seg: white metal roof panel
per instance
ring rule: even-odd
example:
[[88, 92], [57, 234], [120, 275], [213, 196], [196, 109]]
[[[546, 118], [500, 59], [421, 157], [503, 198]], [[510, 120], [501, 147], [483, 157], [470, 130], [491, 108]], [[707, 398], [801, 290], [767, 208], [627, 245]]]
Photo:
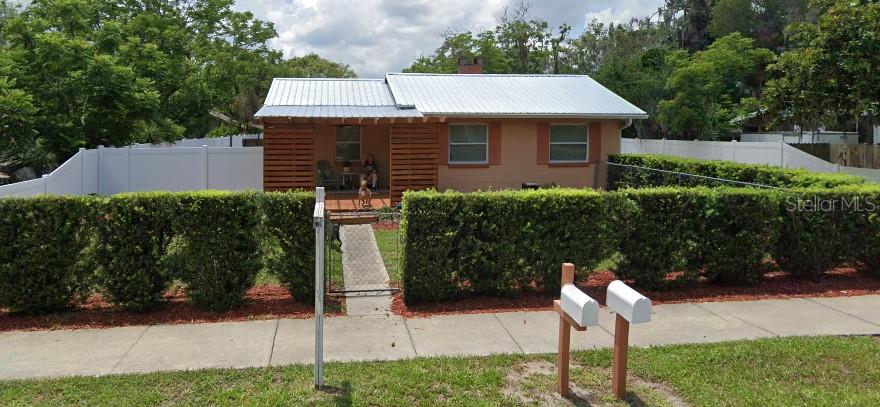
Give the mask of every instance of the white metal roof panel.
[[646, 113], [589, 77], [581, 75], [501, 75], [408, 74], [388, 73], [386, 80], [398, 105], [412, 105], [424, 115], [543, 117], [648, 118]]
[[307, 106], [264, 106], [254, 115], [257, 117], [287, 117], [310, 118], [357, 118], [361, 117], [368, 118], [419, 118], [424, 116], [414, 109], [402, 109], [394, 106]]
[[396, 106], [395, 101], [391, 94], [390, 90], [383, 79], [314, 78], [275, 78], [271, 85], [263, 106]]

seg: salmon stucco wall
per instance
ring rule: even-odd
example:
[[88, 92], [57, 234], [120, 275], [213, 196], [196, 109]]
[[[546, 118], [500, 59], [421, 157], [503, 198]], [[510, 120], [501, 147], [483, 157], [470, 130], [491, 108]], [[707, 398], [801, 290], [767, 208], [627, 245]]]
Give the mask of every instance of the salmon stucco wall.
[[[381, 187], [387, 187], [389, 183], [390, 134], [388, 125], [367, 125], [361, 126], [361, 147], [362, 159], [352, 162], [352, 172], [361, 173], [362, 169], [361, 160], [368, 154], [373, 154], [378, 165], [379, 183]], [[329, 161], [336, 171], [342, 173], [344, 163], [335, 161], [335, 147], [336, 129], [335, 125], [320, 124], [316, 125], [315, 156], [316, 161]]]
[[[500, 163], [496, 165], [478, 166], [460, 166], [441, 164], [439, 168], [438, 183], [438, 190], [452, 189], [465, 192], [478, 190], [497, 189], [520, 189], [523, 182], [531, 182], [544, 185], [554, 183], [561, 186], [572, 187], [594, 187], [594, 173], [596, 165], [565, 166], [550, 164], [538, 164], [538, 122], [522, 121], [501, 121], [500, 152]], [[607, 161], [608, 155], [618, 153], [620, 149], [620, 120], [603, 120], [599, 121], [579, 122], [584, 124], [601, 123], [601, 142], [600, 157], [602, 161]], [[605, 187], [607, 175], [606, 166], [602, 165], [599, 173], [597, 186]], [[574, 123], [566, 120], [566, 124]], [[468, 123], [475, 123], [469, 119]], [[587, 148], [594, 148], [592, 144]]]

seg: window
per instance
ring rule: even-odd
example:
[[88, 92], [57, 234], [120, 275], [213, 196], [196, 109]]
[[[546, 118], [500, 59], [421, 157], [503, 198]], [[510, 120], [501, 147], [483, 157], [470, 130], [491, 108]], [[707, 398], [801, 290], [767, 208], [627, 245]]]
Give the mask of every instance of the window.
[[335, 159], [338, 163], [347, 161], [354, 162], [359, 162], [361, 158], [361, 128], [358, 126], [338, 126], [336, 129], [335, 154]]
[[551, 125], [550, 133], [549, 159], [551, 163], [555, 162], [558, 163], [587, 162], [588, 158], [588, 130], [586, 126], [580, 125]]
[[488, 163], [488, 127], [485, 125], [449, 125], [449, 163], [468, 164], [483, 164]]

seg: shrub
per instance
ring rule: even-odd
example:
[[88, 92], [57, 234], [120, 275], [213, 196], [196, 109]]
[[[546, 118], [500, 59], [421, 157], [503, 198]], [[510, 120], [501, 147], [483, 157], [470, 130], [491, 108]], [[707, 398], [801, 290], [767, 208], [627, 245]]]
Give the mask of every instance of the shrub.
[[818, 173], [800, 169], [793, 169], [761, 165], [747, 164], [718, 160], [704, 160], [652, 154], [619, 154], [608, 157], [611, 163], [669, 171], [670, 173], [609, 165], [609, 189], [654, 187], [659, 186], [747, 186], [694, 177], [682, 176], [675, 173], [684, 173], [783, 188], [800, 187], [808, 187], [829, 188], [846, 185], [856, 185], [864, 183], [864, 179], [851, 175]]
[[[781, 214], [783, 221], [781, 233], [774, 257], [782, 270], [810, 279], [818, 279], [827, 271], [855, 261], [859, 256], [870, 262], [869, 255], [860, 256], [860, 242], [876, 239], [874, 232], [865, 229], [871, 225], [866, 219], [876, 216], [873, 212], [880, 208], [852, 207], [853, 202], [862, 202], [866, 196], [876, 196], [877, 187], [850, 187], [835, 189], [805, 189], [787, 193], [781, 205]], [[873, 201], [875, 205], [880, 205], [880, 201]]]
[[852, 250], [857, 261], [857, 267], [880, 278], [880, 187], [875, 184], [859, 188], [860, 212], [858, 217], [856, 237], [850, 240], [853, 244]]
[[143, 311], [154, 307], [169, 284], [171, 277], [162, 262], [167, 247], [172, 237], [172, 222], [177, 212], [176, 195], [169, 193], [138, 193], [134, 194], [122, 194], [102, 199], [95, 223], [96, 240], [92, 253], [92, 260], [97, 269], [97, 281], [111, 301], [133, 311]]
[[765, 270], [763, 263], [768, 254], [772, 252], [779, 236], [781, 221], [779, 214], [780, 194], [776, 191], [745, 188], [721, 188], [701, 191], [706, 195], [705, 207], [699, 220], [700, 238], [695, 247], [697, 248], [696, 258], [691, 260], [691, 268], [699, 266], [705, 271], [705, 276], [720, 284], [754, 284], [761, 280]]
[[264, 217], [263, 221], [265, 264], [267, 269], [278, 277], [296, 300], [309, 303], [314, 301], [314, 291], [315, 277], [314, 273], [315, 237], [312, 217], [315, 204], [314, 194], [305, 192], [293, 192], [277, 193], [265, 193], [262, 201]]
[[89, 198], [50, 196], [40, 196], [29, 198], [0, 198], [0, 235], [5, 241], [0, 247], [0, 307], [5, 307], [14, 312], [45, 313], [60, 310], [69, 306], [77, 294], [82, 294], [87, 287], [89, 274], [79, 265], [80, 253], [88, 240], [88, 224], [90, 202]]
[[260, 267], [260, 250], [257, 231], [260, 221], [260, 207], [261, 195], [256, 193], [235, 193], [208, 191], [178, 194], [179, 210], [173, 226], [176, 236], [175, 249], [172, 256], [173, 262], [179, 265], [180, 278], [186, 285], [190, 299], [195, 305], [208, 310], [221, 311], [240, 306], [245, 293], [253, 284]]
[[614, 252], [620, 237], [619, 221], [626, 216], [630, 207], [624, 198], [614, 195], [603, 195], [589, 190], [547, 189], [548, 190], [484, 192], [465, 194], [454, 192], [409, 192], [404, 195], [401, 228], [403, 247], [402, 268], [405, 300], [407, 304], [448, 299], [471, 294], [503, 296], [534, 284], [550, 291], [558, 291], [560, 282], [559, 268], [562, 262], [573, 262], [582, 270], [589, 271]]
[[638, 190], [624, 190], [616, 193], [634, 203], [635, 211], [619, 226], [625, 233], [619, 244], [620, 260], [614, 273], [622, 279], [632, 280], [639, 286], [650, 289], [666, 288], [669, 273], [680, 271], [689, 271], [677, 281], [693, 280], [696, 276], [691, 263], [696, 246], [700, 244], [700, 219], [704, 210], [707, 189], [662, 188]]

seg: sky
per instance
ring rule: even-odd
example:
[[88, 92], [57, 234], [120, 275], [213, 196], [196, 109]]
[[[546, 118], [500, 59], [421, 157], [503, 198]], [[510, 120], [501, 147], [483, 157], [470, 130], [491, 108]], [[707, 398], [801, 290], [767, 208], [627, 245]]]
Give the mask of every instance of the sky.
[[[271, 41], [272, 46], [283, 51], [286, 58], [314, 53], [331, 60], [349, 64], [361, 78], [381, 78], [387, 72], [399, 72], [421, 55], [430, 55], [442, 42], [443, 34], [449, 30], [468, 30], [479, 31], [493, 28], [507, 7], [514, 10], [521, 0], [237, 0], [235, 9], [252, 11], [257, 18], [273, 22], [279, 37]], [[574, 35], [580, 34], [588, 22], [594, 19], [604, 23], [629, 21], [631, 17], [641, 17], [653, 14], [664, 0], [536, 0], [530, 2], [530, 16], [548, 21], [552, 28], [566, 22], [573, 27]]]

